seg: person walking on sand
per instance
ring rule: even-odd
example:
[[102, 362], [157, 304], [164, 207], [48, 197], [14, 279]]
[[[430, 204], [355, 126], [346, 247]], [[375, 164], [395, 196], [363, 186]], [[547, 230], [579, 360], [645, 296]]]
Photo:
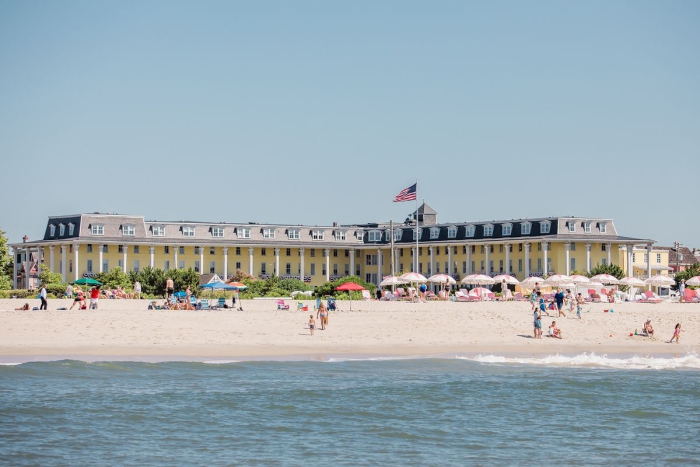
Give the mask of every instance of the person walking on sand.
[[40, 291], [40, 297], [41, 301], [40, 310], [47, 310], [47, 293], [45, 285], [42, 284], [42, 287]]
[[100, 291], [100, 290], [99, 286], [96, 286], [91, 289], [90, 294], [90, 309], [94, 309], [97, 310], [98, 308], [98, 302]]
[[85, 302], [84, 295], [82, 290], [79, 286], [76, 290], [76, 296], [73, 303], [70, 308], [69, 310], [72, 310], [77, 303], [79, 307], [79, 311], [84, 306]]
[[172, 279], [173, 278], [168, 277], [166, 281], [166, 297], [169, 301], [174, 293], [174, 283]]
[[685, 280], [681, 280], [681, 282], [679, 285], [679, 302], [683, 303], [685, 300]]
[[325, 330], [325, 327], [327, 315], [328, 312], [325, 304], [322, 300], [317, 310], [317, 316], [320, 320], [321, 330]]
[[681, 325], [680, 323], [677, 323], [674, 330], [674, 333], [669, 343], [672, 343], [675, 338], [677, 344], [679, 344], [680, 333], [682, 332]]
[[234, 306], [235, 309], [235, 303], [238, 303], [238, 311], [243, 311], [242, 304], [242, 303], [239, 297], [239, 293], [238, 289], [236, 289], [235, 288], [233, 296]]
[[69, 283], [66, 288], [65, 294], [66, 298], [71, 299], [73, 298], [73, 295], [74, 291], [73, 286]]
[[539, 339], [539, 331], [541, 330], [541, 326], [540, 315], [539, 310], [536, 309], [533, 314], [533, 334], [535, 339]]
[[315, 322], [313, 315], [310, 315], [309, 322], [308, 321], [310, 331], [310, 335], [314, 336]]
[[558, 313], [558, 317], [566, 316], [564, 312], [561, 310], [563, 310], [564, 302], [564, 294], [562, 290], [558, 288], [556, 293], [555, 296], [556, 305]]
[[132, 298], [135, 299], [140, 299], [141, 289], [141, 285], [139, 281], [137, 280], [136, 280], [133, 287], [134, 292], [133, 293]]

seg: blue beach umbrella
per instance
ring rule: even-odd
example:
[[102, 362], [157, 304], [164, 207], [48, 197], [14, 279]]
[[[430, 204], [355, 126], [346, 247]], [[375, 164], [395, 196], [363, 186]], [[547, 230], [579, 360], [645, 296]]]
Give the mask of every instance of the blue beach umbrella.
[[186, 297], [186, 292], [182, 291], [177, 291], [179, 292], [174, 293], [174, 296], [178, 298], [182, 298]]

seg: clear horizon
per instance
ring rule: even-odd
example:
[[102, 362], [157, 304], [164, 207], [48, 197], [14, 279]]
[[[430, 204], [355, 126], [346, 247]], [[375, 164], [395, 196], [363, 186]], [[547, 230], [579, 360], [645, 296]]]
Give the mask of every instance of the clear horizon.
[[402, 220], [415, 209], [415, 202], [393, 203], [395, 194], [418, 180], [418, 197], [437, 211], [440, 223], [575, 215], [612, 218], [620, 235], [653, 239], [664, 247], [676, 242], [699, 248], [700, 219], [694, 211], [700, 129], [700, 27], [700, 3], [689, 1], [496, 2], [446, 1], [431, 5], [410, 1], [331, 3], [154, 1], [146, 3], [90, 2], [31, 3], [0, 0], [0, 152], [5, 170], [7, 201], [0, 209], [0, 226], [13, 244], [42, 237], [49, 216], [98, 211], [137, 215], [150, 219], [331, 225]]

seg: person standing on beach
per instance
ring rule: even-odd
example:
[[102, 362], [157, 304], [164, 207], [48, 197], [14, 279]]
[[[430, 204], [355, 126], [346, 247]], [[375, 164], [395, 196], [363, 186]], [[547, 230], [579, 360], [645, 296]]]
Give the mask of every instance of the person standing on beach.
[[166, 281], [166, 297], [169, 301], [171, 299], [173, 294], [174, 294], [174, 283], [172, 279], [173, 278], [168, 277]]
[[72, 299], [73, 294], [74, 290], [73, 291], [73, 286], [69, 283], [67, 286], [65, 293], [67, 299]]
[[320, 320], [321, 328], [321, 330], [325, 330], [326, 320], [328, 311], [326, 306], [324, 302], [322, 300], [317, 310], [317, 316]]
[[98, 300], [100, 291], [99, 286], [96, 286], [91, 289], [90, 296], [90, 309], [93, 309], [97, 310], [98, 308]]
[[41, 301], [40, 310], [47, 310], [47, 293], [45, 285], [42, 284], [42, 287], [40, 291], [40, 297]]
[[564, 293], [558, 287], [556, 295], [555, 296], [556, 305], [558, 312], [558, 317], [566, 316], [564, 312], [561, 310], [563, 310], [564, 300]]
[[681, 280], [681, 282], [679, 285], [679, 302], [682, 303], [685, 301], [685, 296], [684, 298], [685, 292], [685, 280]]
[[236, 301], [238, 304], [238, 311], [243, 311], [242, 304], [242, 303], [239, 297], [239, 292], [237, 288], [236, 290], [235, 288], [233, 297], [234, 305], [234, 310]]
[[681, 325], [680, 323], [677, 323], [674, 330], [674, 333], [669, 343], [672, 343], [675, 338], [677, 344], [679, 344], [680, 333], [682, 332]]
[[539, 337], [540, 339], [541, 323], [541, 319], [540, 315], [539, 310], [536, 309], [533, 314], [533, 325], [534, 329], [533, 330], [534, 338], [538, 339]]
[[140, 299], [141, 289], [141, 285], [139, 281], [137, 280], [136, 280], [133, 287], [134, 292], [132, 298], [135, 299]]
[[309, 321], [308, 325], [309, 324], [310, 333], [313, 337], [314, 334], [315, 322], [313, 315], [310, 315]]

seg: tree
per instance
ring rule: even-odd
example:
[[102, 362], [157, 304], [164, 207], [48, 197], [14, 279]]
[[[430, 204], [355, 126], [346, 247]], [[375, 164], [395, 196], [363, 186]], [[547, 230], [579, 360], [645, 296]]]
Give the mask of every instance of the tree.
[[675, 274], [676, 286], [677, 288], [682, 280], [686, 281], [692, 277], [700, 275], [700, 263], [696, 263], [687, 268], [683, 271], [680, 271]]
[[592, 268], [590, 272], [586, 274], [588, 277], [592, 277], [596, 275], [603, 274], [608, 274], [613, 276], [617, 278], [617, 279], [621, 279], [625, 277], [625, 273], [622, 268], [618, 265], [613, 264], [609, 264], [601, 265], [599, 264]]
[[4, 290], [11, 289], [13, 269], [13, 259], [9, 253], [9, 248], [7, 244], [8, 240], [4, 231], [0, 228], [0, 289]]
[[39, 279], [42, 284], [59, 284], [65, 288], [65, 284], [63, 281], [63, 276], [59, 273], [55, 273], [50, 271], [48, 266], [44, 264], [40, 264], [40, 272], [38, 276]]
[[[376, 288], [376, 286], [365, 281], [358, 276], [347, 276], [332, 282], [327, 282], [319, 286], [314, 289], [314, 295], [317, 297], [324, 297], [327, 295], [335, 296], [337, 297], [339, 293], [335, 289], [339, 286], [347, 282], [354, 282], [369, 290], [371, 295], [373, 295]], [[354, 294], [352, 298], [356, 298]]]
[[102, 283], [104, 287], [112, 288], [121, 287], [128, 287], [131, 285], [128, 274], [123, 272], [122, 268], [116, 267], [107, 272], [99, 273], [95, 277], [95, 279]]

